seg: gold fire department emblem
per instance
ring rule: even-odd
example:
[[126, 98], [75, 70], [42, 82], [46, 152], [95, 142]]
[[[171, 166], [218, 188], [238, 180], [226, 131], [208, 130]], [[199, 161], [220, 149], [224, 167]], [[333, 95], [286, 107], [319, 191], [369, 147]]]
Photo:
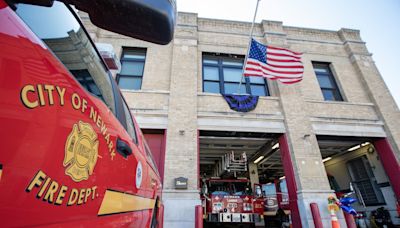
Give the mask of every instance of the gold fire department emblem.
[[72, 178], [75, 182], [79, 182], [83, 180], [87, 180], [92, 173], [96, 164], [98, 155], [98, 146], [99, 144], [96, 133], [93, 129], [90, 124], [79, 121], [79, 124], [74, 124], [73, 129], [69, 135], [66, 142], [65, 147], [65, 157], [63, 162], [63, 166], [66, 167], [65, 173]]

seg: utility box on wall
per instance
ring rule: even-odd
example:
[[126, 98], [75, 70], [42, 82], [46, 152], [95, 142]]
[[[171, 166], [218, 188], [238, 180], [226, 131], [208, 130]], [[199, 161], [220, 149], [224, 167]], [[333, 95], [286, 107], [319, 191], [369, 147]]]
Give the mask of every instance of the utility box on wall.
[[177, 177], [179, 178], [175, 178], [175, 189], [187, 189], [188, 183], [188, 178], [182, 177]]

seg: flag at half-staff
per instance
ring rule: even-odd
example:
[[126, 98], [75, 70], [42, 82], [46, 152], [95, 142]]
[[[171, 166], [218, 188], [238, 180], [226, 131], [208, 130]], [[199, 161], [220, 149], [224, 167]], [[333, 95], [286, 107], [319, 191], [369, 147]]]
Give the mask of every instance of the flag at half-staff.
[[302, 54], [300, 53], [294, 52], [287, 49], [268, 46], [262, 44], [253, 39], [251, 39], [250, 49], [247, 58], [244, 69], [244, 76], [259, 76], [267, 78], [274, 80], [278, 80], [283, 83], [287, 84], [291, 84], [296, 83], [301, 81], [303, 77], [304, 68], [301, 59]]

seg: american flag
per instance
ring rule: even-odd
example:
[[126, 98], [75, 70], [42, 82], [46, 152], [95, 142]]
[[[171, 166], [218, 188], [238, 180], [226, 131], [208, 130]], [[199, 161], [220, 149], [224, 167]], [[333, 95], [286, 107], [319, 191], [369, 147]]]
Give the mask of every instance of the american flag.
[[264, 45], [252, 39], [248, 58], [245, 65], [244, 76], [259, 76], [268, 78], [274, 80], [278, 80], [286, 84], [292, 84], [301, 81], [303, 76], [304, 69], [303, 65], [301, 61], [301, 53], [294, 52], [283, 48], [278, 48]]

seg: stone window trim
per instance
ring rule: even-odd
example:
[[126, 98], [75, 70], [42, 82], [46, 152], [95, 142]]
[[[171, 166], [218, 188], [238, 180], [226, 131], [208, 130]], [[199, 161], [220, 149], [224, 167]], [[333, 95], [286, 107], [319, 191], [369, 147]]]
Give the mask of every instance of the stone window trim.
[[345, 97], [343, 91], [340, 86], [340, 84], [335, 73], [334, 67], [332, 63], [328, 62], [314, 61], [312, 61], [313, 70], [316, 78], [320, 87], [321, 91], [323, 97], [325, 102], [346, 102]]
[[121, 70], [116, 76], [116, 80], [121, 90], [141, 90], [142, 86], [147, 52], [147, 48], [135, 47], [122, 47], [121, 58], [120, 56], [121, 66]]

